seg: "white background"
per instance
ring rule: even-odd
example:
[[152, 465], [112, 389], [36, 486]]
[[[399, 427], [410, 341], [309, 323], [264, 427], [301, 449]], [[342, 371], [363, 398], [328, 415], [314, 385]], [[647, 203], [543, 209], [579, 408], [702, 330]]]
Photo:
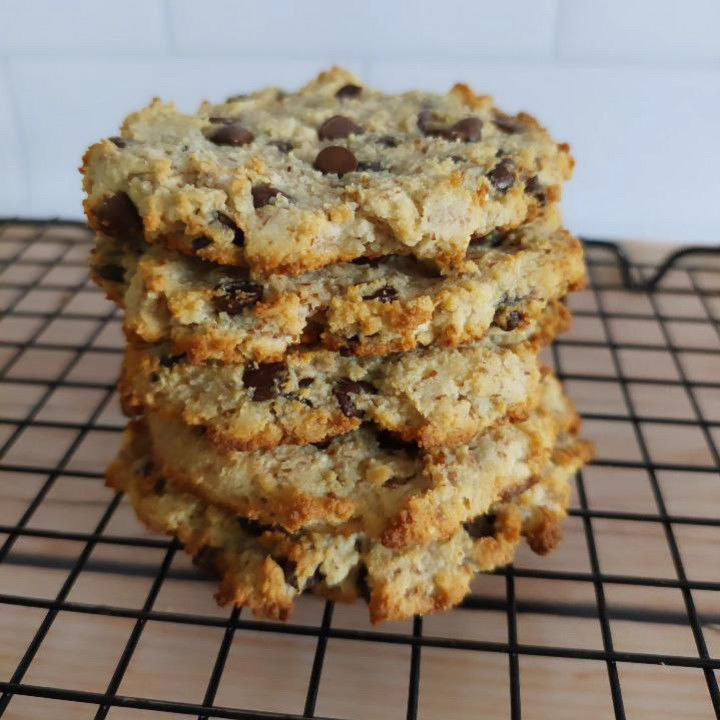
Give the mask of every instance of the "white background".
[[154, 94], [192, 111], [202, 99], [217, 100], [270, 83], [294, 89], [334, 62], [351, 68], [370, 84], [393, 91], [417, 88], [445, 91], [457, 80], [494, 95], [503, 109], [532, 111], [560, 140], [570, 141], [578, 163], [576, 174], [563, 199], [569, 227], [588, 236], [712, 243], [720, 242], [720, 0], [354, 0], [250, 0], [0, 0], [0, 215], [81, 217], [81, 196], [78, 168], [84, 148], [95, 140], [115, 133], [125, 114], [147, 103]]

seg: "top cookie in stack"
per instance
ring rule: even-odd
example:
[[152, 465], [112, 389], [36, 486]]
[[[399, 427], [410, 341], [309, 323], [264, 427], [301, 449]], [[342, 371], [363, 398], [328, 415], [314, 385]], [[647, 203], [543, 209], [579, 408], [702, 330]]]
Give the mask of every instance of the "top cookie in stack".
[[496, 109], [489, 97], [476, 96], [467, 86], [457, 85], [445, 98], [419, 92], [391, 97], [361, 86], [351, 74], [335, 68], [293, 95], [272, 88], [252, 95], [232, 97], [222, 105], [203, 105], [197, 115], [186, 115], [159, 101], [126, 119], [121, 136], [91, 146], [84, 160], [87, 217], [95, 230], [112, 235], [144, 232], [146, 240], [209, 261], [248, 268], [253, 273], [294, 275], [335, 263], [391, 255], [411, 255], [445, 270], [461, 266], [472, 238], [519, 225], [537, 215], [542, 207], [559, 199], [561, 183], [569, 179], [573, 164], [567, 145], [559, 145], [528, 115], [509, 116]]
[[[538, 351], [570, 323], [563, 297], [584, 283], [582, 247], [563, 227], [557, 204], [573, 164], [567, 145], [557, 145], [530, 115], [509, 116], [462, 84], [443, 97], [420, 92], [390, 97], [361, 85], [355, 77], [335, 67], [293, 95], [272, 88], [185, 115], [159, 101], [126, 119], [120, 135], [91, 146], [84, 158], [85, 211], [99, 238], [91, 262], [94, 278], [126, 312], [124, 325], [129, 344], [120, 387], [125, 412], [136, 419], [110, 475], [111, 484], [127, 491], [147, 524], [178, 536], [194, 555], [207, 559], [224, 575], [223, 599], [249, 603], [258, 614], [285, 617], [296, 594], [309, 587], [332, 597], [368, 596], [374, 620], [452, 605], [467, 591], [468, 569], [486, 569], [512, 559], [508, 528], [546, 538], [564, 512], [566, 492], [555, 492], [588, 452], [576, 438], [577, 416], [537, 360]], [[430, 556], [447, 556], [452, 567], [426, 572]], [[389, 579], [395, 566], [403, 568], [403, 597]], [[226, 524], [242, 518], [242, 538]], [[249, 554], [260, 564], [253, 572], [244, 572]], [[352, 549], [338, 549], [339, 538], [352, 538]], [[443, 573], [454, 580], [441, 591], [438, 582]], [[516, 441], [502, 428], [517, 423]], [[335, 510], [308, 514], [310, 505]], [[554, 492], [538, 490], [551, 477]]]

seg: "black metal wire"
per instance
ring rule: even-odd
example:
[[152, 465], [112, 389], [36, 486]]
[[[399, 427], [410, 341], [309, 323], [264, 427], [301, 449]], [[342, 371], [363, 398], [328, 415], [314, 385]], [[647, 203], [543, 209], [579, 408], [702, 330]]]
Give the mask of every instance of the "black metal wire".
[[307, 692], [303, 717], [315, 717], [315, 708], [318, 696], [328, 638], [332, 621], [333, 611], [333, 603], [326, 602], [324, 610], [323, 617], [319, 631], [314, 660]]
[[[105, 695], [109, 697], [115, 697], [131, 660], [147, 621], [143, 618], [138, 618], [133, 629], [107, 688]], [[148, 611], [152, 608], [170, 568], [171, 563], [178, 548], [177, 544], [173, 542], [168, 549], [161, 565], [156, 575], [143, 605], [143, 610]], [[110, 704], [104, 704], [98, 710], [95, 716], [95, 720], [104, 720], [110, 709]]]
[[[199, 580], [194, 572], [171, 569], [178, 544], [165, 538], [112, 535], [106, 531], [121, 499], [111, 495], [94, 531], [44, 529], [29, 525], [60, 476], [94, 483], [102, 480], [102, 472], [70, 468], [73, 456], [90, 432], [120, 433], [121, 427], [99, 420], [113, 393], [113, 384], [71, 377], [88, 352], [117, 357], [122, 348], [97, 345], [100, 334], [119, 319], [114, 309], [95, 314], [67, 309], [79, 292], [101, 295], [84, 277], [65, 284], [50, 277], [54, 268], [82, 269], [84, 262], [70, 255], [75, 248], [91, 246], [92, 236], [79, 222], [0, 220], [0, 250], [17, 226], [31, 231], [27, 239], [0, 261], [0, 289], [11, 294], [0, 318], [27, 319], [36, 324], [29, 338], [17, 341], [4, 337], [0, 320], [0, 351], [7, 351], [0, 369], [0, 382], [8, 386], [37, 388], [40, 396], [20, 419], [0, 408], [0, 429], [9, 429], [0, 447], [0, 471], [45, 477], [17, 522], [1, 525], [0, 564], [67, 570], [67, 577], [54, 599], [25, 596], [8, 587], [0, 587], [0, 607], [34, 608], [46, 614], [10, 678], [0, 683], [0, 717], [12, 706], [13, 697], [26, 696], [94, 705], [96, 718], [105, 718], [112, 708], [130, 708], [205, 718], [316, 718], [329, 640], [341, 639], [408, 647], [410, 654], [406, 717], [415, 720], [422, 711], [423, 648], [506, 655], [508, 664], [511, 719], [521, 719], [523, 692], [520, 660], [524, 657], [564, 658], [605, 663], [615, 718], [626, 717], [619, 663], [657, 664], [701, 670], [716, 717], [720, 718], [720, 699], [716, 674], [720, 669], [720, 658], [709, 655], [703, 627], [720, 621], [720, 610], [700, 617], [693, 594], [696, 590], [716, 593], [720, 601], [720, 581], [688, 577], [674, 531], [678, 526], [720, 528], [720, 517], [680, 515], [669, 511], [656, 473], [667, 469], [689, 475], [708, 472], [720, 477], [719, 417], [706, 418], [697, 395], [705, 390], [720, 390], [720, 379], [688, 378], [682, 359], [686, 352], [720, 361], [720, 345], [695, 347], [674, 344], [667, 323], [703, 323], [714, 328], [720, 341], [720, 324], [711, 302], [720, 297], [720, 264], [695, 262], [706, 257], [720, 258], [720, 248], [687, 248], [668, 257], [659, 267], [631, 261], [618, 245], [607, 241], [587, 241], [595, 310], [576, 311], [577, 316], [598, 319], [606, 339], [559, 339], [554, 349], [555, 366], [560, 379], [618, 385], [627, 411], [583, 413], [584, 419], [628, 425], [637, 443], [641, 459], [599, 458], [594, 466], [647, 472], [657, 512], [599, 510], [591, 507], [583, 474], [577, 475], [578, 505], [569, 511], [583, 526], [590, 566], [588, 572], [508, 567], [495, 572], [505, 580], [505, 600], [472, 595], [462, 605], [468, 611], [504, 610], [507, 623], [506, 642], [439, 636], [424, 632], [422, 617], [415, 618], [410, 632], [381, 632], [334, 627], [332, 602], [327, 602], [318, 625], [268, 623], [243, 616], [237, 608], [224, 618], [155, 608], [155, 601], [167, 579]], [[314, 638], [316, 643], [303, 710], [294, 715], [263, 712], [255, 708], [220, 708], [215, 702], [235, 635], [244, 631]], [[222, 638], [201, 704], [128, 696], [118, 692], [148, 622], [222, 629]], [[124, 618], [134, 625], [104, 693], [29, 684], [24, 680], [59, 613]], [[623, 575], [603, 572], [593, 525], [600, 520], [632, 521], [662, 526], [676, 577]], [[526, 644], [519, 640], [518, 619], [525, 613], [599, 619], [603, 649]], [[691, 630], [698, 654], [686, 656], [616, 650], [611, 626], [614, 620], [685, 626]], [[83, 571], [152, 578], [146, 599], [139, 609], [71, 601], [70, 591]], [[711, 463], [695, 464], [654, 460], [642, 431], [648, 423], [697, 429], [705, 441]], [[51, 428], [74, 433], [74, 439], [56, 464], [12, 462], [13, 445], [29, 428]], [[684, 389], [693, 415], [678, 418], [638, 414], [628, 387], [642, 385]], [[673, 588], [682, 594], [684, 611], [607, 605], [605, 589], [610, 586]], [[86, 422], [42, 419], [41, 412], [57, 388], [78, 388], [99, 391], [100, 399]], [[590, 583], [596, 603], [518, 598], [516, 582], [523, 578]], [[621, 353], [632, 349], [669, 353], [677, 379], [633, 376], [624, 372]], [[613, 363], [606, 373], [565, 371], [562, 352], [575, 348], [608, 350]], [[69, 361], [51, 378], [36, 378], [22, 369], [22, 358], [29, 349], [69, 352]], [[649, 321], [658, 324], [664, 344], [620, 341], [614, 338], [613, 320]], [[94, 560], [93, 549], [102, 546], [152, 549], [166, 553], [161, 564]], [[77, 542], [83, 546], [76, 559], [14, 550], [18, 538]], [[57, 319], [96, 323], [85, 342], [49, 342], [40, 339]], [[632, 290], [649, 299], [650, 312], [638, 312], [629, 306], [615, 312], [606, 309], [606, 292]], [[703, 315], [661, 313], [658, 297], [698, 297]], [[19, 306], [36, 289], [62, 292], [55, 310], [32, 310]], [[57, 245], [57, 259], [34, 258], [26, 253], [37, 243]], [[669, 271], [681, 268], [689, 279], [688, 287], [662, 287]], [[697, 272], [717, 274], [717, 285], [703, 287], [698, 280]], [[32, 280], [12, 276], [16, 268], [29, 270]], [[597, 278], [598, 271], [619, 275], [619, 281]], [[74, 229], [74, 237], [56, 234], [56, 228]]]
[[[515, 590], [515, 576], [511, 566], [506, 576], [506, 606], [508, 637], [508, 643], [511, 647], [518, 643], [517, 626], [518, 605]], [[508, 662], [510, 689], [510, 711], [512, 720], [521, 720], [522, 713], [521, 706], [520, 677], [520, 671], [518, 653], [511, 650], [508, 654]]]
[[[595, 593], [597, 609], [600, 622], [603, 645], [604, 649], [610, 653], [614, 651], [610, 621], [607, 609], [604, 587], [601, 577], [599, 559], [592, 524], [592, 519], [586, 514], [582, 516], [591, 568]], [[617, 720], [624, 720], [626, 717], [616, 662], [609, 659], [606, 663], [615, 716]], [[578, 496], [582, 510], [587, 511], [589, 507], [582, 473], [580, 470], [577, 474], [576, 480]], [[552, 348], [555, 366], [561, 373], [562, 363], [556, 346]]]

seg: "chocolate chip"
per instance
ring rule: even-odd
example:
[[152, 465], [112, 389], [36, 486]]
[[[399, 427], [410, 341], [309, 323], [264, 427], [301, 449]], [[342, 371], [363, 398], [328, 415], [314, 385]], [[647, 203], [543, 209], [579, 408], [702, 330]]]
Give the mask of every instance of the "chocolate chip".
[[121, 137], [117, 136], [114, 136], [109, 138], [111, 142], [121, 149], [126, 147], [128, 145], [127, 144], [126, 140]]
[[357, 168], [357, 161], [353, 153], [346, 148], [339, 146], [328, 146], [320, 151], [315, 160], [313, 167], [324, 174], [336, 174], [340, 176], [353, 171]]
[[307, 579], [304, 588], [306, 590], [311, 590], [326, 581], [326, 576], [318, 567], [310, 578]]
[[378, 138], [377, 142], [382, 145], [389, 148], [394, 148], [399, 146], [399, 140], [393, 136], [387, 135]]
[[251, 143], [254, 139], [254, 135], [242, 125], [236, 122], [231, 122], [233, 123], [222, 126], [209, 137], [212, 142], [218, 145], [239, 146], [243, 146]]
[[103, 200], [97, 211], [96, 216], [98, 227], [104, 233], [113, 237], [120, 238], [133, 237], [143, 233], [143, 222], [135, 206], [129, 196], [124, 192], [119, 192]]
[[381, 263], [384, 257], [361, 257], [351, 260], [352, 264], [359, 265], [367, 265], [371, 267], [378, 267]]
[[367, 566], [363, 564], [359, 568], [356, 581], [359, 596], [367, 602], [370, 602], [371, 593], [368, 580], [368, 571]]
[[495, 314], [494, 321], [493, 320], [494, 325], [505, 331], [512, 331], [518, 328], [523, 322], [525, 318], [523, 313], [519, 311], [506, 308], [499, 308]]
[[220, 223], [234, 232], [233, 244], [240, 246], [244, 246], [245, 239], [243, 230], [238, 227], [234, 221], [234, 220], [224, 213], [218, 212], [216, 217]]
[[154, 464], [152, 460], [148, 460], [142, 467], [141, 472], [144, 477], [149, 477], [153, 473], [154, 469]]
[[465, 158], [462, 157], [457, 155], [453, 155], [449, 157], [453, 162], [457, 164], [461, 163], [465, 161]]
[[203, 236], [192, 239], [192, 248], [194, 251], [198, 251], [210, 246], [213, 242], [211, 238], [204, 236]]
[[249, 367], [243, 373], [243, 382], [246, 387], [252, 389], [252, 400], [256, 402], [266, 401], [275, 398], [278, 394], [279, 390], [278, 386], [284, 384], [288, 378], [288, 366], [283, 362], [274, 362], [261, 364]]
[[543, 188], [539, 181], [537, 176], [532, 176], [526, 180], [525, 185], [526, 191], [532, 194], [538, 193], [543, 191]]
[[343, 357], [350, 357], [355, 355], [355, 349], [360, 345], [360, 339], [358, 335], [355, 335], [345, 339], [346, 346], [339, 348], [339, 354]]
[[334, 391], [335, 396], [342, 412], [347, 418], [355, 418], [362, 417], [362, 411], [358, 410], [351, 395], [365, 393], [376, 394], [377, 390], [372, 384], [364, 381], [355, 381], [348, 379], [344, 379], [339, 381]]
[[485, 515], [480, 515], [473, 519], [464, 523], [463, 527], [472, 539], [479, 539], [485, 537], [490, 537], [495, 535], [495, 530], [494, 526], [496, 521], [495, 515], [489, 514]]
[[362, 93], [363, 87], [353, 84], [347, 84], [342, 87], [336, 92], [336, 97], [341, 98], [356, 98]]
[[210, 123], [217, 124], [227, 125], [235, 123], [235, 119], [226, 117], [216, 116], [212, 116], [208, 118]]
[[172, 368], [179, 363], [184, 362], [187, 356], [186, 352], [176, 355], [165, 355], [161, 356], [159, 361], [161, 366], [168, 368]]
[[215, 289], [219, 294], [214, 296], [213, 303], [217, 312], [225, 312], [229, 315], [233, 316], [241, 313], [244, 309], [254, 306], [263, 299], [263, 287], [255, 283], [245, 280], [232, 280], [221, 282]]
[[523, 317], [522, 313], [515, 311], [511, 311], [507, 316], [505, 327], [504, 329], [509, 331], [514, 330], [522, 323]]
[[376, 430], [376, 437], [378, 445], [382, 450], [390, 452], [404, 452], [412, 457], [416, 457], [420, 451], [417, 443], [404, 441], [400, 435], [394, 432], [385, 430]]
[[218, 549], [208, 546], [204, 546], [200, 551], [193, 556], [192, 561], [195, 566], [201, 571], [214, 578], [219, 577], [219, 571], [217, 567], [217, 562], [221, 553]]
[[498, 129], [507, 134], [514, 134], [522, 132], [525, 130], [525, 125], [520, 119], [514, 116], [506, 114], [499, 111], [495, 111], [493, 121], [493, 123]]
[[369, 300], [378, 300], [382, 303], [388, 303], [392, 302], [397, 298], [398, 292], [396, 288], [388, 285], [383, 287], [368, 295], [364, 295], [362, 299]]
[[503, 160], [491, 171], [486, 175], [495, 188], [500, 192], [504, 194], [514, 185], [515, 179], [515, 174], [511, 164], [508, 160]]
[[143, 237], [137, 237], [124, 239], [123, 244], [126, 250], [133, 255], [138, 256], [142, 254], [147, 250], [148, 246]]
[[357, 171], [362, 172], [378, 172], [384, 170], [383, 166], [379, 162], [375, 161], [359, 161], [357, 164]]
[[546, 195], [544, 191], [544, 188], [536, 176], [532, 176], [526, 180], [525, 187], [526, 192], [534, 196], [540, 203], [544, 204], [546, 201]]
[[251, 191], [253, 199], [253, 204], [256, 209], [266, 206], [272, 198], [276, 197], [278, 194], [282, 194], [280, 190], [268, 184], [262, 184], [260, 185], [253, 186]]
[[334, 140], [346, 138], [352, 134], [360, 134], [364, 132], [363, 128], [358, 125], [350, 118], [340, 115], [335, 115], [324, 121], [318, 129], [318, 136], [320, 140]]
[[124, 282], [124, 270], [121, 266], [113, 265], [106, 265], [96, 269], [96, 274], [100, 277], [111, 282], [122, 283]]
[[450, 141], [474, 142], [481, 139], [482, 129], [483, 123], [481, 119], [476, 117], [469, 117], [458, 121], [448, 128], [437, 127], [432, 125], [433, 114], [430, 110], [425, 110], [418, 114], [418, 127], [426, 136], [433, 137], [440, 137]]
[[297, 590], [299, 589], [298, 579], [296, 574], [297, 566], [297, 562], [285, 557], [274, 557], [273, 560], [279, 565], [283, 572], [286, 583]]
[[430, 128], [432, 122], [434, 118], [434, 113], [430, 110], [426, 109], [419, 112], [417, 116], [417, 127], [421, 132], [426, 133]]
[[274, 140], [267, 144], [277, 148], [281, 153], [286, 154], [293, 150], [293, 145], [290, 141]]
[[314, 378], [310, 377], [306, 377], [298, 380], [298, 386], [301, 388], [306, 388], [311, 386], [314, 382]]
[[237, 517], [236, 522], [245, 533], [254, 537], [258, 537], [271, 528], [269, 525], [265, 525], [255, 520], [244, 517]]
[[165, 492], [167, 485], [167, 480], [161, 477], [157, 478], [153, 486], [153, 490], [156, 494], [161, 495]]
[[452, 125], [447, 132], [448, 139], [457, 140], [464, 142], [475, 142], [481, 140], [482, 129], [483, 123], [481, 119], [476, 117], [469, 117], [461, 120]]

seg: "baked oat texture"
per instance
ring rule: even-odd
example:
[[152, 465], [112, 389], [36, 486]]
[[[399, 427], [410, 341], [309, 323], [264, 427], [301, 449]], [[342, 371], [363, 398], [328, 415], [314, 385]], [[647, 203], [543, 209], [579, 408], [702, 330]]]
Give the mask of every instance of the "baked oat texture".
[[522, 224], [544, 206], [559, 201], [561, 184], [570, 178], [573, 165], [568, 146], [556, 143], [534, 118], [524, 113], [512, 117], [497, 109], [489, 96], [477, 96], [467, 85], [457, 85], [444, 97], [416, 91], [391, 97], [369, 88], [348, 72], [334, 67], [294, 94], [270, 88], [217, 105], [203, 104], [195, 115], [184, 114], [158, 100], [125, 120], [120, 137], [102, 140], [87, 151], [83, 163], [86, 214], [93, 228], [115, 236], [136, 235], [191, 255], [225, 264], [246, 266], [258, 273], [296, 274], [341, 261], [392, 254], [413, 255], [447, 269], [462, 262], [472, 237]]
[[393, 257], [365, 264], [341, 263], [296, 277], [277, 275], [253, 280], [245, 271], [189, 259], [158, 246], [128, 244], [100, 235], [91, 259], [93, 276], [110, 298], [125, 308], [124, 330], [132, 340], [172, 343], [172, 355], [187, 354], [192, 363], [211, 358], [228, 362], [279, 361], [293, 345], [310, 344], [359, 355], [381, 355], [434, 345], [453, 347], [474, 342], [491, 332], [500, 342], [513, 343], [536, 332], [539, 320], [548, 306], [584, 284], [585, 274], [582, 247], [576, 238], [563, 229], [559, 210], [550, 207], [535, 220], [510, 233], [494, 234], [472, 244], [462, 265], [443, 278], [413, 258]]
[[327, 350], [288, 353], [283, 362], [232, 364], [214, 362], [195, 366], [169, 355], [165, 346], [127, 348], [120, 387], [123, 408], [128, 416], [138, 416], [148, 410], [207, 430], [207, 436], [216, 445], [238, 450], [270, 449], [282, 444], [301, 445], [320, 442], [352, 431], [368, 420], [380, 429], [397, 433], [402, 440], [426, 447], [450, 446], [465, 442], [508, 415], [516, 421], [524, 419], [535, 405], [541, 375], [537, 359], [538, 348], [530, 343], [507, 349], [489, 341], [461, 348], [432, 348], [378, 358], [347, 357]]
[[457, 606], [469, 592], [472, 578], [479, 571], [488, 571], [511, 562], [522, 535], [539, 555], [551, 551], [561, 540], [560, 520], [566, 514], [572, 474], [591, 456], [588, 444], [567, 433], [558, 439], [539, 472], [538, 481], [528, 489], [518, 491], [490, 505], [484, 513], [458, 525], [448, 536], [424, 546], [393, 549], [359, 531], [345, 534], [309, 531], [290, 534], [276, 527], [261, 525], [211, 503], [165, 479], [156, 469], [146, 448], [137, 443], [114, 463], [109, 472], [109, 485], [127, 493], [140, 518], [152, 529], [177, 537], [200, 565], [211, 568], [221, 578], [217, 601], [249, 606], [260, 618], [288, 619], [295, 599], [305, 589], [335, 600], [351, 601], [361, 597], [368, 601], [371, 620], [376, 623]]
[[573, 435], [579, 422], [575, 410], [563, 396], [558, 381], [547, 375], [541, 385], [538, 406], [523, 423], [502, 422], [456, 447], [423, 449], [367, 425], [322, 445], [282, 446], [269, 450], [242, 452], [217, 449], [204, 432], [151, 411], [130, 427], [119, 460], [136, 455], [138, 443], [147, 447], [159, 474], [183, 488], [238, 515], [293, 532], [303, 528], [343, 534], [356, 531], [381, 540], [387, 547], [406, 548], [447, 538], [460, 523], [485, 512], [490, 505], [504, 495], [535, 482], [559, 435]]

